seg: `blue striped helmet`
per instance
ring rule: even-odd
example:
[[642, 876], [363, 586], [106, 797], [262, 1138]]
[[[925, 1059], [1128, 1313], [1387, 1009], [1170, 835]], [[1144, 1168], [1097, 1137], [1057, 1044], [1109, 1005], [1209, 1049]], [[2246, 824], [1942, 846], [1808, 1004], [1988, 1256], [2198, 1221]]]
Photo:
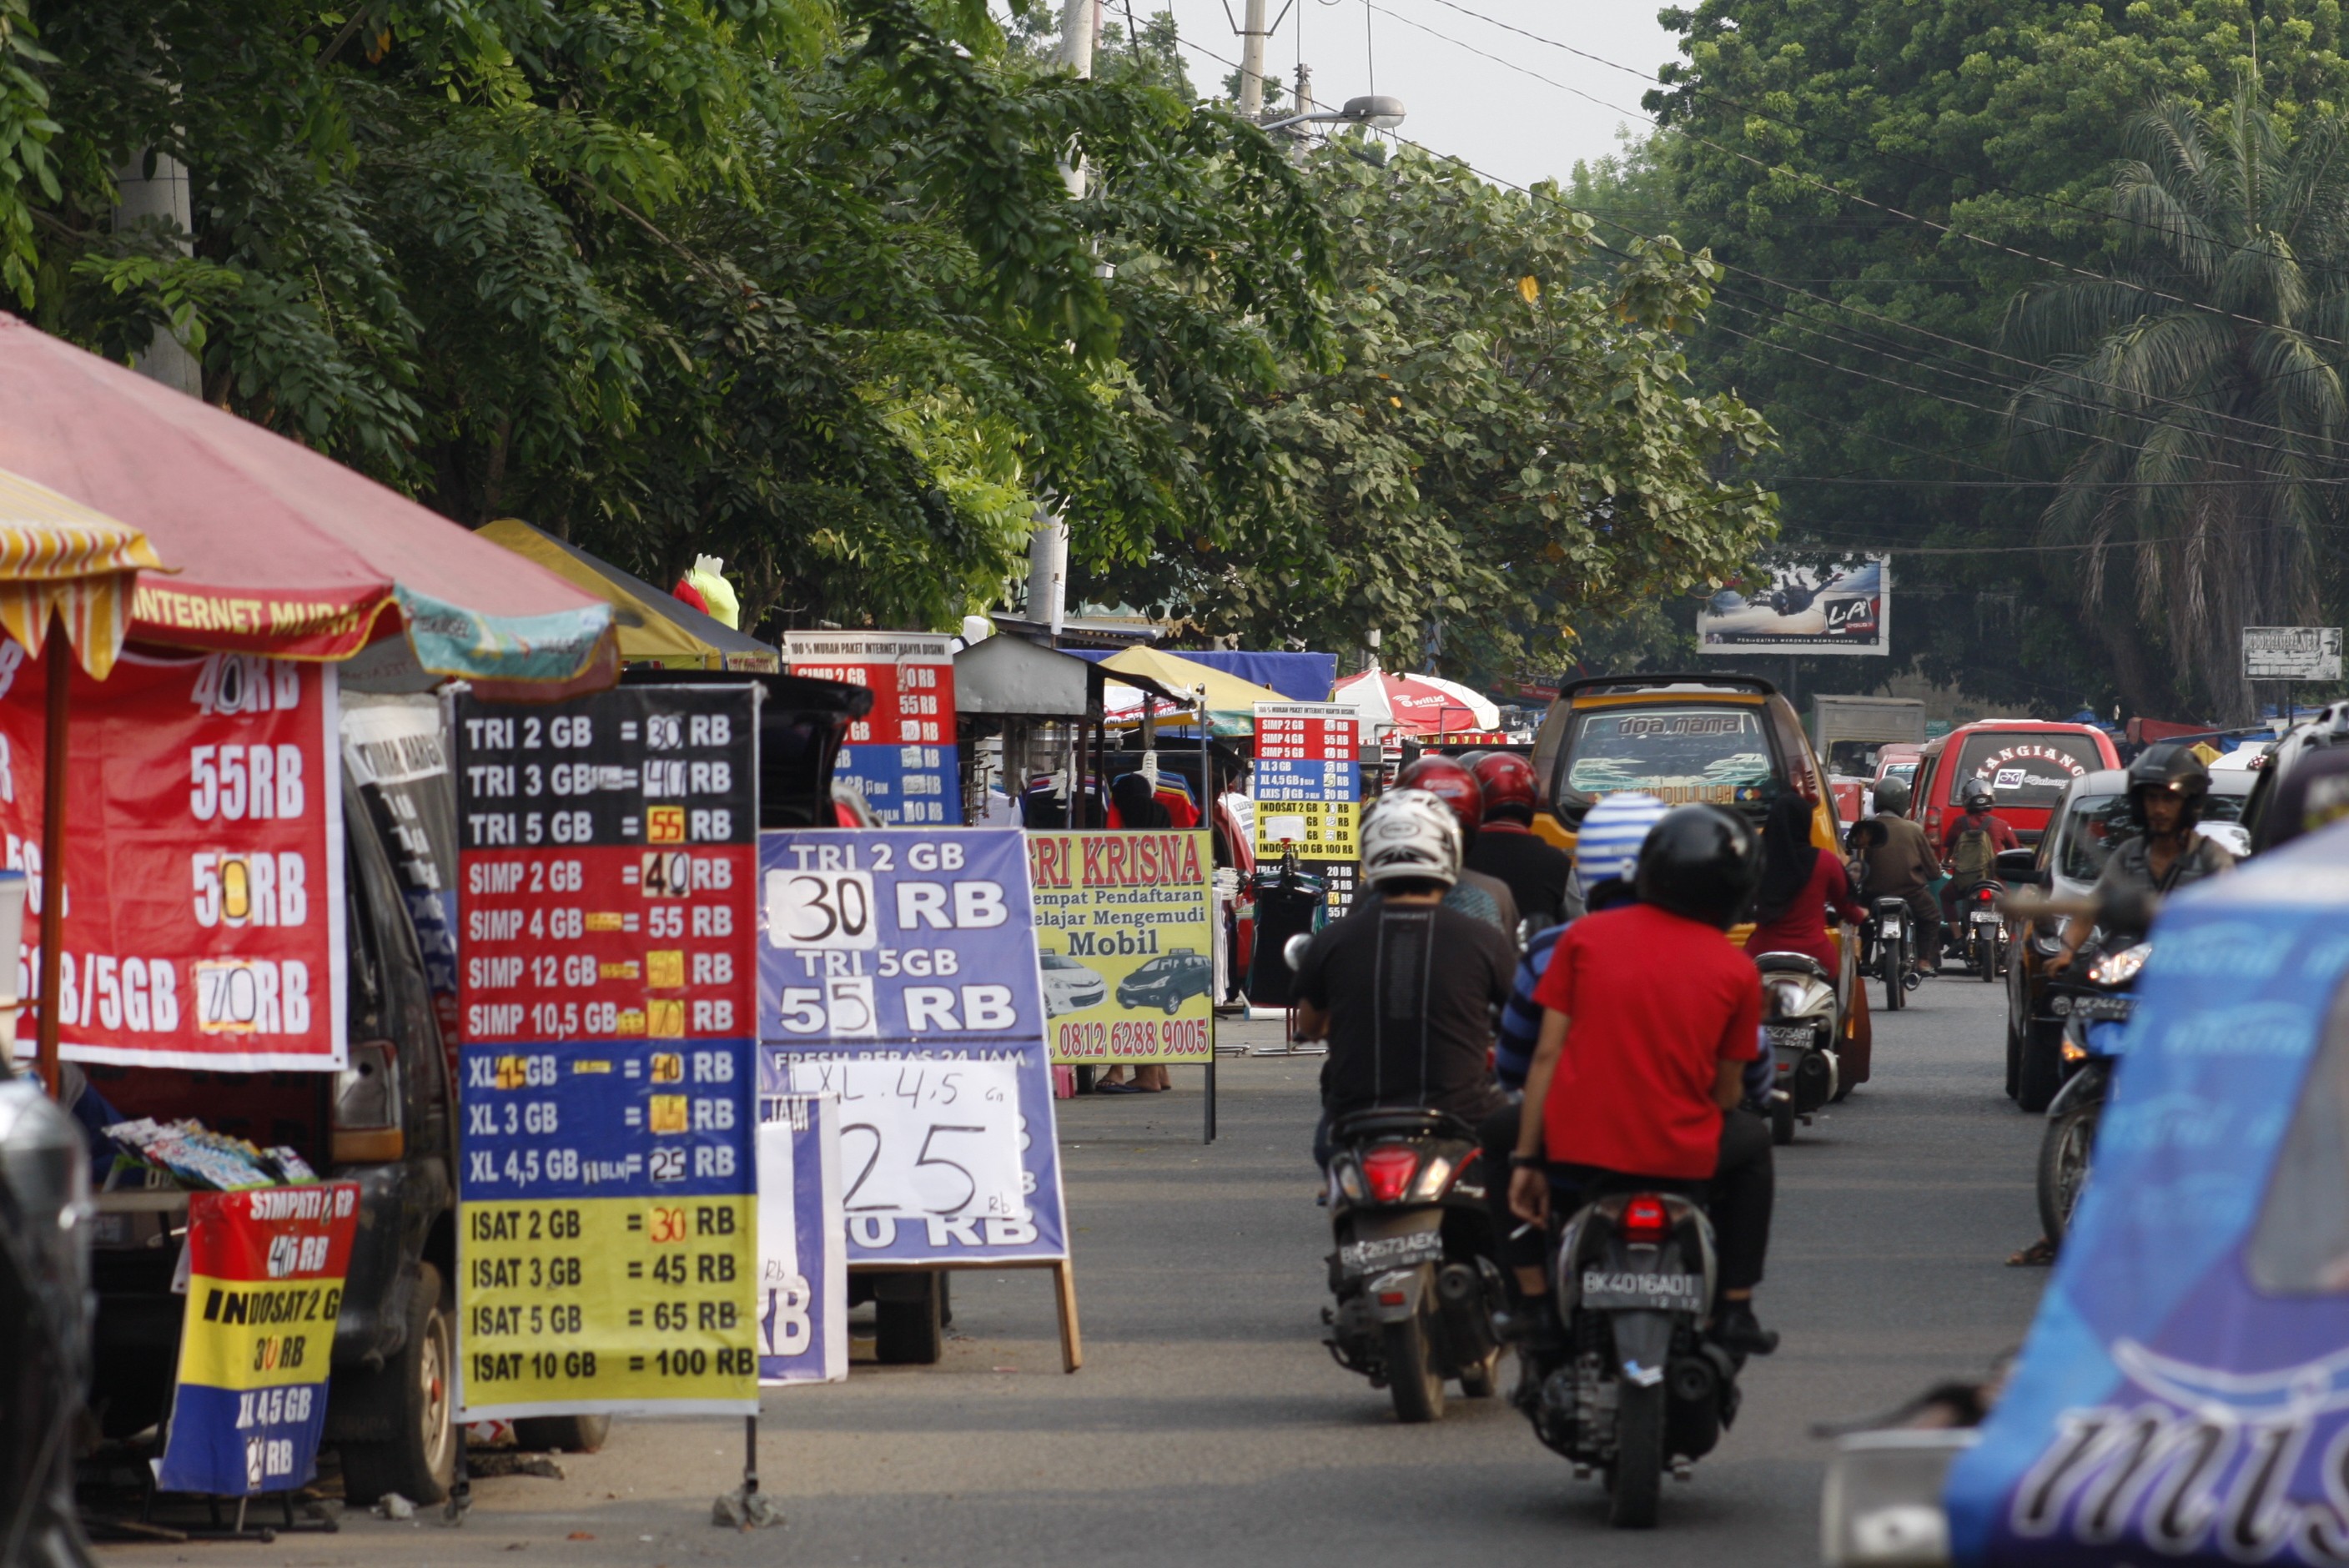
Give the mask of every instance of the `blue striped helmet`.
[[1577, 895], [1587, 904], [1592, 889], [1609, 880], [1630, 881], [1635, 875], [1640, 849], [1651, 829], [1669, 809], [1659, 798], [1645, 792], [1631, 791], [1608, 795], [1592, 807], [1582, 822], [1573, 856]]

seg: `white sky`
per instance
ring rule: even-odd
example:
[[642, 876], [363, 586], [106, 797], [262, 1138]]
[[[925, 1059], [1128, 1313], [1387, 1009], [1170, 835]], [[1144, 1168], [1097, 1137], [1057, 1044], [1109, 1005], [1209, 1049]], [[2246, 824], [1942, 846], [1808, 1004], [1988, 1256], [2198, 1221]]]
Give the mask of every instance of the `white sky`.
[[[1315, 99], [1329, 107], [1372, 91], [1402, 98], [1410, 114], [1400, 134], [1515, 183], [1568, 176], [1574, 162], [1616, 151], [1619, 126], [1643, 127], [1635, 111], [1648, 82], [1467, 15], [1438, 0], [1295, 0], [1267, 47], [1267, 76], [1290, 85], [1299, 55], [1311, 69]], [[1676, 39], [1654, 21], [1661, 0], [1455, 0], [1459, 6], [1649, 74], [1677, 57]], [[1207, 55], [1237, 62], [1240, 47], [1222, 0], [1132, 0], [1134, 16], [1172, 10], [1195, 87], [1211, 94], [1229, 68]], [[1588, 95], [1580, 98], [1470, 50], [1478, 49]], [[1123, 24], [1126, 0], [1102, 0], [1107, 18]], [[1268, 19], [1280, 15], [1283, 0], [1268, 0]], [[1244, 0], [1229, 0], [1229, 16], [1242, 17]]]

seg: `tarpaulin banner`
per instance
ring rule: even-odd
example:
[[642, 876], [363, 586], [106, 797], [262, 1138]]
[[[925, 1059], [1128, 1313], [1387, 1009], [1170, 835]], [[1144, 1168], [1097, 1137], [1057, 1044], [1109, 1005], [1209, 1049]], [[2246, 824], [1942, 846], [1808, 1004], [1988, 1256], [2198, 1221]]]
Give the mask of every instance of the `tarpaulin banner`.
[[844, 1381], [848, 1372], [846, 1255], [842, 1191], [839, 1101], [828, 1096], [775, 1095], [761, 1097], [759, 1140], [759, 1380], [768, 1385]]
[[2095, 1165], [2020, 1357], [1972, 1449], [1956, 1460], [1944, 1492], [1954, 1562], [2075, 1568], [2159, 1563], [2292, 1564], [2332, 1568], [2349, 1561], [2349, 834], [2337, 828], [2306, 837], [2173, 896], [2158, 920], [2095, 1142]]
[[861, 794], [880, 820], [895, 825], [953, 825], [962, 821], [953, 665], [954, 638], [943, 634], [829, 632], [787, 632], [783, 649], [791, 674], [865, 686], [873, 692], [874, 705], [868, 717], [851, 722], [839, 755], [837, 776]]
[[1254, 852], [1259, 864], [1277, 864], [1291, 846], [1309, 872], [1324, 880], [1334, 913], [1350, 907], [1360, 851], [1359, 828], [1361, 791], [1359, 710], [1350, 705], [1313, 703], [1255, 704], [1256, 742], [1252, 781]]
[[359, 1189], [355, 1181], [191, 1194], [187, 1237], [188, 1293], [172, 1412], [157, 1483], [160, 1491], [231, 1497], [290, 1491], [311, 1482], [323, 1429], [335, 1332], [357, 1219]]
[[756, 1412], [756, 1233], [752, 1025], [758, 691], [748, 685], [626, 687], [553, 705], [493, 705], [461, 696], [455, 706], [461, 891], [460, 1253], [460, 1406], [467, 1420], [600, 1412]]
[[788, 830], [761, 834], [760, 1093], [835, 1095], [841, 1102], [845, 1223], [850, 1263], [980, 1264], [1066, 1258], [1067, 1245], [1025, 841], [1017, 830]]
[[[338, 1069], [346, 1063], [342, 805], [335, 668], [229, 653], [167, 659], [126, 653], [104, 683], [74, 670], [69, 693], [67, 828], [59, 1025], [62, 1055], [91, 1062], [240, 1070]], [[20, 995], [36, 996], [37, 921], [49, 881], [41, 863], [46, 676], [43, 664], [13, 641], [0, 642], [0, 827], [7, 866], [29, 875]], [[29, 1016], [17, 1029], [21, 1049], [36, 1038]]]
[[1205, 1062], [1213, 1059], [1214, 922], [1210, 889], [1213, 848], [1206, 831], [1030, 832], [1028, 844], [1044, 1002], [1054, 1063]]

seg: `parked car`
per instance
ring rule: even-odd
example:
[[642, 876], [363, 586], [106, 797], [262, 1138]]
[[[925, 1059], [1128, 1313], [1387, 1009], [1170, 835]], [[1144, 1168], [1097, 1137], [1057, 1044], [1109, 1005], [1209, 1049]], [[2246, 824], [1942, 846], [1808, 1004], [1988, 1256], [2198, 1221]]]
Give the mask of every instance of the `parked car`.
[[1119, 984], [1116, 995], [1121, 1008], [1157, 1006], [1170, 1016], [1177, 1012], [1187, 997], [1209, 995], [1213, 985], [1213, 963], [1210, 957], [1189, 949], [1177, 949], [1140, 966]]
[[1913, 781], [1909, 815], [1922, 826], [1938, 851], [1950, 820], [1961, 813], [1960, 790], [1966, 782], [1979, 779], [1993, 789], [1996, 813], [2011, 824], [2024, 843], [2036, 843], [2069, 783], [2096, 769], [2120, 768], [2121, 759], [2110, 736], [2092, 726], [2023, 719], [1994, 719], [1966, 725], [1925, 744]]
[[1043, 996], [1049, 1018], [1101, 1006], [1107, 995], [1107, 981], [1097, 972], [1060, 953], [1043, 949], [1040, 955]]
[[[2137, 830], [2128, 807], [2126, 771], [2100, 769], [2072, 781], [2051, 813], [2052, 823], [2035, 850], [2009, 851], [2001, 859], [2004, 880], [2014, 885], [2034, 884], [2054, 896], [2080, 896], [2095, 882], [2113, 848]], [[2047, 965], [2058, 949], [2065, 928], [2060, 919], [2041, 919], [2019, 934], [2009, 957], [2006, 1091], [2027, 1112], [2044, 1111], [2064, 1079], [2063, 1022], [2049, 1004]], [[2204, 823], [2233, 830], [2250, 799], [2256, 774], [2245, 769], [2213, 770], [2211, 790], [2203, 810]]]

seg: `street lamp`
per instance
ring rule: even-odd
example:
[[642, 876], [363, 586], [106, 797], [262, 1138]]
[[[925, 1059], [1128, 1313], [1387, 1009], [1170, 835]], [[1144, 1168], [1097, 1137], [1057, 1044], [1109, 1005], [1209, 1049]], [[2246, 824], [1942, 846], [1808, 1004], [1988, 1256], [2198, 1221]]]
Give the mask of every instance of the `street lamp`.
[[1400, 125], [1405, 118], [1405, 107], [1401, 99], [1385, 96], [1364, 96], [1349, 99], [1340, 110], [1297, 115], [1266, 123], [1261, 128], [1269, 132], [1302, 123], [1331, 123], [1359, 125], [1382, 129], [1389, 129]]

